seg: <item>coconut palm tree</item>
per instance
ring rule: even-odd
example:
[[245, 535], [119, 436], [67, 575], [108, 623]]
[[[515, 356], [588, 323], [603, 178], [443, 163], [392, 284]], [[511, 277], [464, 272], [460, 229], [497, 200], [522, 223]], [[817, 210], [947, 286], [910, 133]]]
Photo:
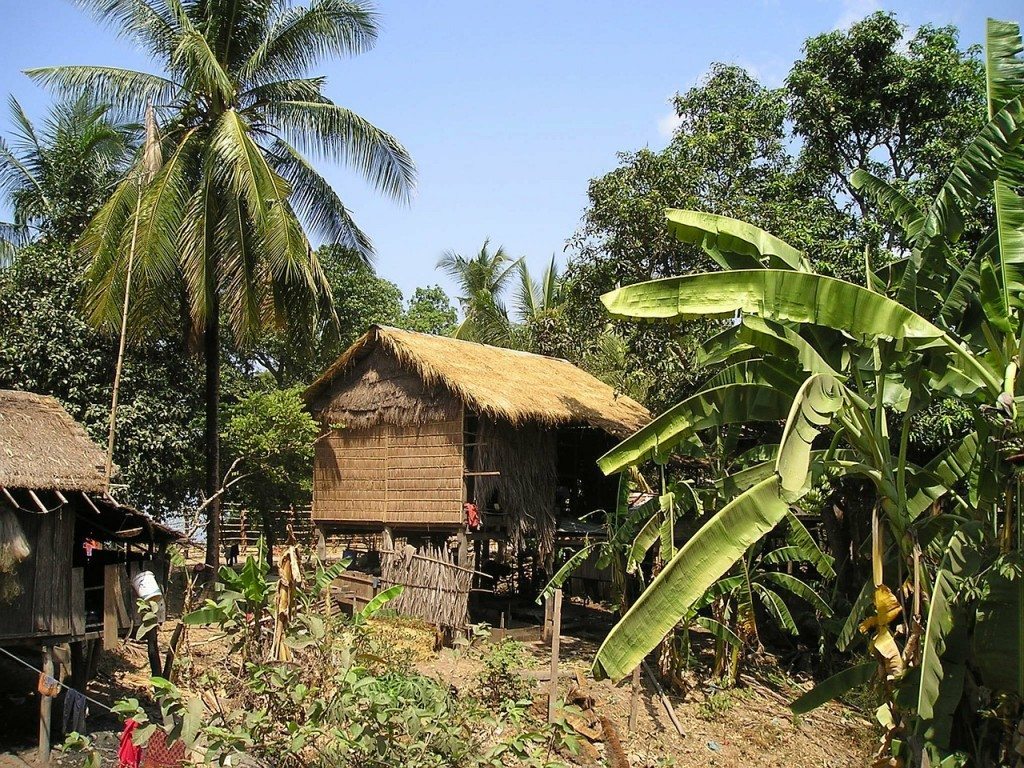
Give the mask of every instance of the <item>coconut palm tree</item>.
[[520, 258], [517, 268], [518, 284], [515, 291], [514, 302], [514, 310], [520, 321], [525, 322], [536, 319], [557, 308], [563, 301], [563, 276], [559, 274], [558, 267], [553, 254], [551, 260], [545, 269], [539, 282], [533, 278], [525, 261]]
[[268, 326], [299, 326], [332, 306], [327, 282], [307, 239], [306, 228], [327, 242], [345, 244], [369, 259], [373, 247], [309, 157], [349, 163], [386, 195], [406, 200], [414, 184], [414, 169], [407, 152], [395, 138], [324, 95], [325, 78], [309, 73], [326, 58], [362, 52], [374, 45], [378, 31], [375, 12], [361, 1], [313, 0], [303, 7], [286, 0], [79, 0], [79, 6], [147, 51], [162, 71], [161, 75], [103, 66], [62, 66], [28, 70], [34, 81], [66, 94], [94, 93], [96, 97], [140, 116], [151, 102], [160, 122], [164, 162], [159, 172], [142, 188], [133, 172], [116, 188], [78, 243], [90, 262], [87, 314], [96, 325], [118, 328], [124, 299], [128, 251], [135, 252], [128, 328], [139, 334], [159, 323], [189, 323], [193, 339], [201, 336], [206, 368], [206, 428], [207, 564], [215, 568], [219, 561], [219, 490], [221, 486], [218, 428], [221, 328], [225, 324], [240, 346], [252, 341]]
[[503, 296], [521, 260], [512, 260], [500, 245], [492, 254], [490, 247], [490, 240], [486, 239], [477, 255], [468, 258], [451, 250], [444, 252], [436, 266], [455, 280], [460, 292], [458, 298], [465, 317], [454, 333], [454, 337], [500, 346], [510, 346], [513, 330]]
[[9, 97], [8, 106], [11, 129], [8, 139], [0, 138], [0, 190], [8, 197], [14, 220], [0, 225], [0, 238], [8, 248], [45, 236], [69, 242], [81, 234], [91, 216], [128, 165], [138, 131], [137, 126], [116, 119], [107, 106], [97, 104], [86, 96], [54, 104], [40, 126], [32, 122], [14, 97]]

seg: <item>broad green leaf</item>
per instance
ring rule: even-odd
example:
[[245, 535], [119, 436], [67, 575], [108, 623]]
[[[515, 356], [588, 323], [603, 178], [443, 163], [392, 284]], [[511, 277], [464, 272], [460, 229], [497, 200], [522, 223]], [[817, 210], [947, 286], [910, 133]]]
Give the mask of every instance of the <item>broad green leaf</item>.
[[611, 474], [665, 452], [697, 431], [732, 423], [746, 423], [752, 421], [776, 421], [785, 418], [789, 409], [790, 399], [786, 394], [773, 387], [759, 384], [732, 384], [700, 392], [674, 406], [600, 458], [597, 463], [605, 474]]
[[582, 548], [571, 556], [558, 570], [543, 589], [536, 599], [536, 604], [541, 604], [555, 593], [555, 590], [559, 589], [570, 576], [589, 556], [593, 549], [593, 545], [587, 545]]
[[823, 681], [794, 701], [790, 706], [794, 714], [804, 714], [830, 701], [838, 698], [852, 689], [868, 683], [873, 677], [878, 667], [877, 662], [869, 661], [850, 667]]
[[850, 610], [836, 641], [839, 651], [846, 652], [858, 634], [858, 626], [873, 607], [874, 587], [873, 583], [869, 578], [865, 583]]
[[950, 242], [956, 242], [963, 231], [965, 213], [990, 195], [993, 183], [999, 176], [1004, 157], [1018, 149], [1024, 137], [1024, 107], [1019, 95], [998, 111], [965, 149], [930, 207], [925, 233], [929, 238], [940, 235]]
[[907, 511], [909, 519], [913, 520], [930, 507], [932, 503], [946, 495], [953, 488], [971, 474], [971, 469], [976, 463], [978, 458], [979, 442], [977, 433], [973, 431], [956, 444], [937, 456], [918, 473], [929, 484], [918, 488], [907, 500]]
[[681, 241], [702, 246], [721, 253], [739, 256], [738, 260], [729, 259], [723, 266], [728, 269], [766, 267], [773, 268], [788, 268], [793, 270], [810, 271], [806, 254], [767, 232], [749, 223], [723, 216], [697, 211], [670, 209], [665, 212], [670, 232]]
[[1019, 25], [1015, 23], [991, 19], [987, 20], [986, 31], [985, 60], [987, 95], [990, 118], [1020, 94], [1024, 83], [1024, 61], [1019, 57], [1023, 49]]
[[384, 608], [387, 603], [396, 598], [403, 592], [404, 588], [402, 585], [396, 585], [382, 591], [371, 600], [367, 604], [356, 616], [356, 623], [362, 623], [374, 617], [374, 615]]
[[787, 515], [787, 541], [801, 552], [803, 559], [812, 563], [819, 574], [824, 578], [829, 579], [835, 577], [832, 557], [824, 553], [820, 548], [814, 538], [795, 514], [791, 510]]
[[[994, 183], [994, 195], [998, 242], [997, 254], [999, 261], [1000, 275], [999, 286], [1003, 292], [998, 307], [1008, 315], [1010, 307], [1021, 307], [1024, 303], [1021, 296], [1024, 291], [1024, 198], [1011, 188], [1005, 180], [1000, 179]], [[985, 262], [982, 261], [982, 301], [988, 315], [988, 304], [985, 298]], [[1002, 330], [1008, 328], [1009, 324], [1008, 318], [1004, 326], [996, 325]]]
[[1021, 625], [1024, 620], [1024, 577], [1018, 574], [1012, 579], [999, 573], [990, 571], [984, 578], [985, 593], [978, 605], [972, 638], [973, 648], [973, 660], [979, 670], [982, 684], [994, 691], [1002, 691], [1014, 693], [1019, 697], [1024, 694], [1024, 662], [1021, 657], [1021, 644], [1024, 639], [1024, 632]]
[[821, 431], [830, 424], [835, 413], [844, 405], [844, 387], [836, 378], [828, 374], [816, 374], [807, 378], [794, 399], [784, 429], [776, 462], [776, 471], [780, 477], [782, 492], [788, 500], [795, 501], [807, 492], [810, 486], [810, 468], [812, 443]]
[[962, 606], [957, 606], [956, 597], [961, 580], [976, 573], [981, 563], [980, 554], [983, 543], [983, 535], [980, 524], [969, 524], [952, 535], [932, 587], [925, 635], [923, 641], [917, 707], [917, 715], [921, 719], [924, 737], [944, 750], [948, 749], [953, 716], [962, 696], [969, 647], [967, 616]]
[[990, 259], [986, 258], [980, 262], [980, 299], [987, 320], [996, 329], [1004, 333], [1009, 333], [1013, 330], [1011, 320], [1008, 293], [1004, 290], [1003, 275], [999, 273]]
[[689, 609], [742, 556], [746, 549], [774, 527], [786, 514], [788, 506], [781, 497], [778, 479], [774, 476], [752, 488], [726, 505], [686, 542], [611, 631], [598, 651], [594, 664], [594, 676], [620, 679], [629, 674], [675, 625]]
[[800, 598], [809, 604], [825, 617], [831, 617], [833, 612], [831, 608], [817, 592], [807, 583], [792, 575], [782, 572], [769, 571], [763, 574], [761, 578], [787, 590], [792, 594]]
[[943, 338], [943, 332], [929, 321], [898, 303], [865, 288], [834, 278], [808, 273], [766, 269], [708, 273], [660, 279], [624, 287], [602, 295], [602, 301], [612, 316], [622, 318], [659, 319], [724, 318], [739, 312], [758, 316], [768, 320], [808, 323], [843, 331], [859, 339], [880, 338], [930, 340]]
[[780, 596], [760, 582], [753, 582], [752, 586], [753, 592], [757, 594], [759, 601], [780, 626], [792, 635], [798, 635], [798, 629], [790, 611]]
[[856, 169], [850, 177], [850, 181], [854, 188], [860, 191], [901, 226], [908, 241], [914, 241], [922, 231], [926, 215], [912, 202], [889, 183], [862, 169]]

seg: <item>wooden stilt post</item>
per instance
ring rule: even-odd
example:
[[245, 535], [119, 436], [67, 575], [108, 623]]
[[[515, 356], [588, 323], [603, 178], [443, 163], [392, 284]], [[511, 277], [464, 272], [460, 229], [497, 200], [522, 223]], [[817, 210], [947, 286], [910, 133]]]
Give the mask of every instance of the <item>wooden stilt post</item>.
[[554, 596], [550, 599], [553, 603], [551, 633], [551, 656], [548, 713], [548, 722], [553, 723], [558, 691], [558, 672], [560, 649], [561, 612], [562, 602], [562, 589], [555, 589]]
[[[39, 738], [38, 753], [40, 762], [44, 765], [49, 765], [51, 752], [51, 729], [52, 697], [40, 692]], [[41, 669], [44, 675], [52, 677], [54, 673], [54, 663], [52, 650], [51, 646], [42, 646], [42, 664]]]
[[640, 679], [641, 669], [639, 665], [634, 669], [632, 676], [632, 687], [630, 705], [630, 712], [628, 722], [628, 731], [633, 732], [636, 727], [636, 722], [638, 714], [640, 686]]

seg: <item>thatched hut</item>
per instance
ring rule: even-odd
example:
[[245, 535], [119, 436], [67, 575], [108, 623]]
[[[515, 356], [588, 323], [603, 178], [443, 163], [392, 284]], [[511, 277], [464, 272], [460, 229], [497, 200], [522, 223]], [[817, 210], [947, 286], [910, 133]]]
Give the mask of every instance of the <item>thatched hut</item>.
[[[165, 545], [180, 535], [111, 497], [105, 470], [105, 455], [53, 397], [0, 389], [0, 644], [4, 691], [18, 695], [36, 688], [34, 679], [24, 677], [26, 663], [60, 679], [59, 667], [69, 672], [69, 686], [84, 692], [100, 646], [111, 646], [140, 622], [130, 579], [141, 571], [152, 571], [157, 582], [166, 583]], [[45, 762], [49, 752], [51, 696], [40, 694], [40, 753]], [[154, 633], [151, 642], [151, 664], [158, 664]]]
[[[447, 535], [478, 542], [476, 564], [479, 568], [492, 540], [517, 552], [532, 551], [541, 570], [550, 565], [558, 521], [614, 506], [616, 485], [598, 471], [594, 460], [613, 444], [650, 420], [646, 408], [564, 360], [438, 336], [374, 326], [350, 348], [304, 393], [309, 406], [324, 428], [314, 462], [313, 519], [323, 530], [378, 531], [435, 546]], [[465, 551], [453, 557], [465, 568], [471, 561]]]
[[[0, 645], [27, 642], [42, 645], [97, 638], [127, 630], [134, 602], [127, 587], [130, 573], [141, 568], [163, 571], [159, 556], [165, 544], [179, 535], [111, 497], [104, 470], [105, 455], [53, 397], [0, 389]], [[113, 590], [120, 596], [119, 605], [110, 599]]]

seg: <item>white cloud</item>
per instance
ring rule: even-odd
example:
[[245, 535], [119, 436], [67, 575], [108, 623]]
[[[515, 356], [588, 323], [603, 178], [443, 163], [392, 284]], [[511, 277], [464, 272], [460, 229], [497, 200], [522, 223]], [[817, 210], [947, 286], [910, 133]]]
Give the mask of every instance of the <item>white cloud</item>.
[[834, 29], [843, 31], [847, 30], [855, 23], [874, 12], [883, 9], [878, 0], [842, 0], [841, 4], [842, 8], [842, 12], [835, 24]]
[[673, 111], [658, 119], [657, 126], [660, 136], [671, 139], [675, 131], [680, 125], [683, 120]]

